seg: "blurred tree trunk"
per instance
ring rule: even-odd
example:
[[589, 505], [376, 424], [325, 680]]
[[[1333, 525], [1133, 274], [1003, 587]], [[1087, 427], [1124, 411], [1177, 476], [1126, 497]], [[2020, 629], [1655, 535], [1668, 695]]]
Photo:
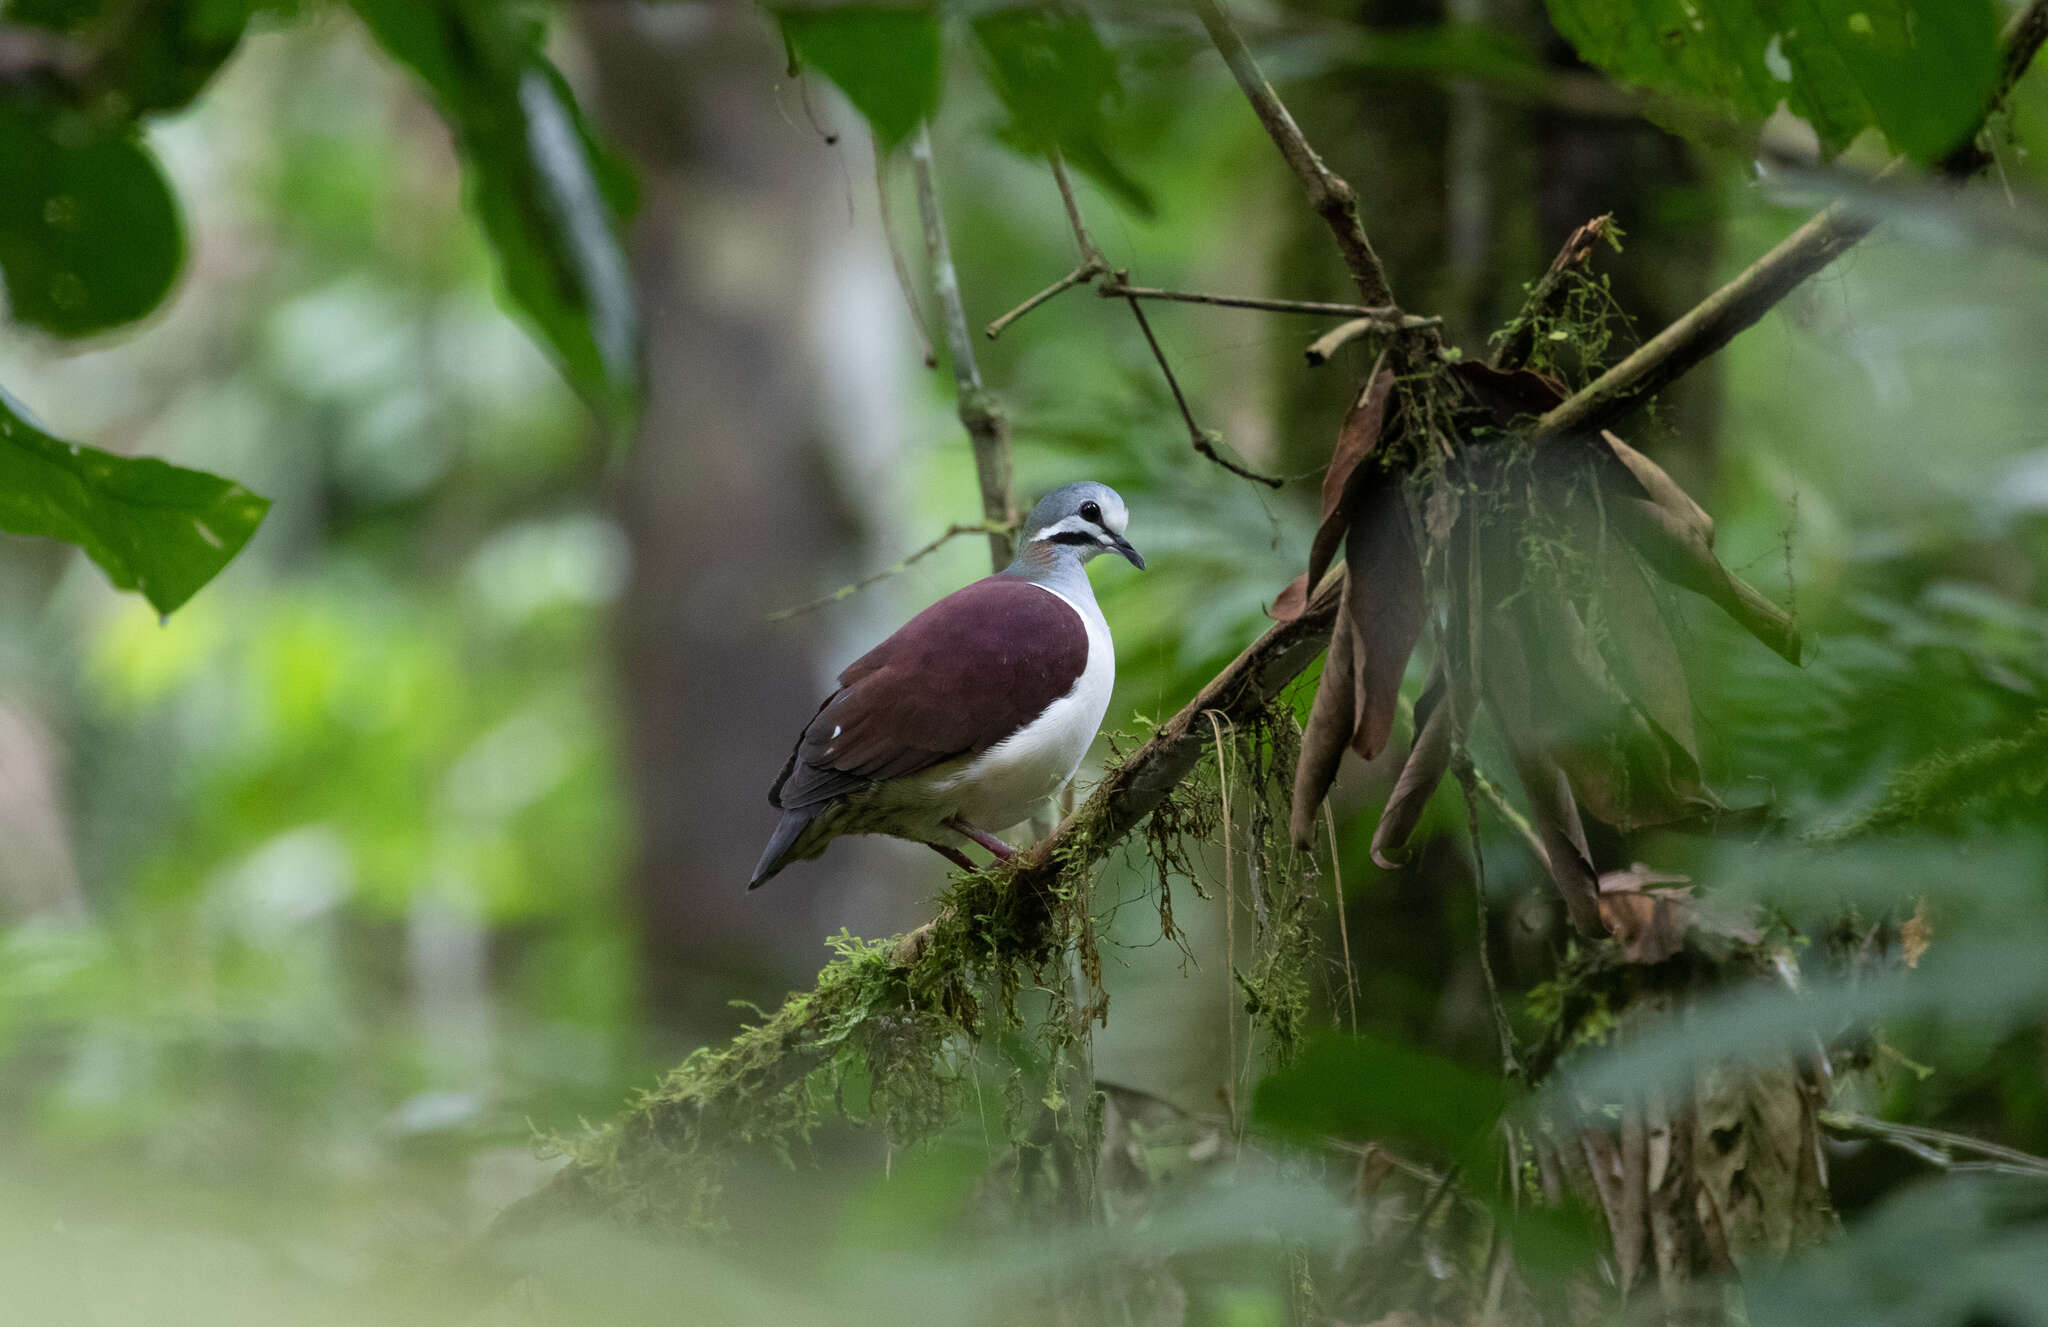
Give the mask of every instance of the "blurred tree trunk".
[[595, 105], [604, 136], [630, 159], [642, 187], [629, 245], [646, 337], [648, 397], [640, 433], [617, 475], [612, 504], [632, 546], [632, 574], [616, 620], [619, 696], [639, 839], [632, 880], [649, 995], [658, 1011], [722, 1025], [730, 998], [774, 996], [819, 960], [812, 900], [845, 866], [828, 860], [797, 886], [746, 893], [745, 886], [774, 817], [764, 798], [797, 730], [820, 700], [819, 619], [768, 625], [767, 612], [811, 596], [805, 569], [842, 560], [852, 533], [822, 460], [807, 320], [819, 247], [814, 219], [846, 189], [822, 144], [779, 113], [773, 90], [784, 57], [758, 12], [738, 3], [683, 7], [624, 5], [581, 6], [577, 23], [594, 61]]

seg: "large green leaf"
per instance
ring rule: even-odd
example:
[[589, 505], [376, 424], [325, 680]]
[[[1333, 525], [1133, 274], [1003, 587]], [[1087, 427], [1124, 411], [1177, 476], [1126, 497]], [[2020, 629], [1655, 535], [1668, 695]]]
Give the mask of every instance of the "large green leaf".
[[542, 27], [513, 6], [488, 0], [351, 0], [384, 49], [423, 79], [457, 138], [471, 206], [495, 249], [506, 293], [542, 337], [572, 385], [615, 429], [628, 425], [640, 397], [638, 322], [617, 221], [633, 204], [631, 177], [598, 147], [563, 78], [541, 54]]
[[941, 83], [940, 34], [936, 13], [929, 7], [862, 6], [782, 9], [776, 15], [793, 56], [829, 77], [870, 123], [881, 151], [893, 149], [937, 108]]
[[974, 19], [973, 30], [987, 78], [1011, 116], [1000, 136], [1022, 151], [1041, 155], [1057, 147], [1067, 160], [1096, 179], [1142, 215], [1152, 214], [1149, 192], [1118, 165], [1106, 147], [1107, 111], [1122, 98], [1115, 55], [1104, 45], [1086, 15], [1047, 5], [997, 10]]
[[1997, 14], [1992, 0], [1613, 0], [1547, 0], [1552, 19], [1583, 57], [1624, 81], [1683, 98], [1716, 101], [1749, 118], [1767, 115], [1782, 101], [1812, 124], [1830, 155], [1868, 127], [1878, 127], [1896, 148], [1923, 162], [1936, 159], [1965, 139], [1983, 113], [1998, 74]]
[[91, 44], [92, 58], [66, 73], [67, 95], [81, 106], [113, 119], [132, 119], [140, 114], [177, 110], [193, 98], [233, 53], [252, 15], [259, 10], [292, 12], [301, 7], [298, 0], [126, 0], [10, 0], [3, 7], [9, 25], [37, 27]]
[[149, 458], [131, 458], [57, 440], [41, 430], [5, 392], [0, 390], [0, 530], [76, 543], [100, 566], [117, 588], [140, 591], [161, 614], [174, 611], [217, 574], [244, 546], [268, 511], [269, 501], [224, 478]]
[[78, 112], [0, 96], [0, 269], [12, 318], [62, 336], [87, 336], [130, 322], [153, 310], [172, 286], [184, 259], [182, 229], [174, 197], [155, 158], [131, 128], [100, 132]]

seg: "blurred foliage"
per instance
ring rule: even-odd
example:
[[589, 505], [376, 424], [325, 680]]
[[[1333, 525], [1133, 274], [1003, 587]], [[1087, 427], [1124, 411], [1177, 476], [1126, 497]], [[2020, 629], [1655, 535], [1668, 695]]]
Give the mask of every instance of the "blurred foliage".
[[[1490, 1221], [1429, 1167], [1455, 1161], [1483, 1189], [1504, 1102], [1481, 952], [1525, 1051], [1557, 1027], [1559, 974], [1587, 956], [1557, 932], [1542, 870], [1507, 818], [1485, 809], [1475, 843], [1456, 787], [1437, 793], [1400, 871], [1368, 858], [1388, 771], [1348, 769], [1332, 806], [1347, 954], [1330, 924], [1303, 970], [1307, 1020], [1344, 1025], [1267, 1075], [1275, 1037], [1246, 1020], [1222, 919], [1252, 934], [1246, 829], [1161, 871], [1135, 850], [1098, 884], [1113, 1020], [1098, 1033], [1098, 1070], [1155, 1082], [1182, 1104], [1106, 1096], [1098, 1222], [1033, 1205], [1050, 1151], [1026, 1129], [1048, 1078], [1031, 1045], [949, 1043], [952, 1117], [909, 1152], [837, 1128], [878, 1103], [856, 1074], [804, 1105], [811, 1147], [735, 1161], [721, 1240], [570, 1230], [442, 1261], [544, 1176], [529, 1140], [607, 1118], [659, 1068], [635, 1003], [619, 715], [610, 688], [613, 607], [632, 555], [603, 508], [604, 453], [571, 389], [614, 427], [630, 416], [638, 372], [618, 228], [634, 192], [567, 92], [577, 45], [539, 6], [339, 5], [154, 4], [109, 43], [117, 6], [16, 0], [0, 16], [100, 52], [87, 77], [6, 84], [0, 111], [0, 250], [14, 322], [68, 338], [159, 317], [123, 345], [6, 342], [0, 377], [53, 421], [0, 414], [0, 524], [72, 539], [167, 612], [249, 547], [173, 624], [12, 547], [0, 579], [0, 705], [30, 705], [62, 733], [78, 897], [0, 937], [0, 1258], [11, 1301], [39, 1322], [472, 1320], [833, 1322], [1041, 1318], [1115, 1285], [1165, 1322], [1300, 1322], [1322, 1285], [1345, 1321], [1402, 1303], [1451, 1317], [1482, 1303]], [[2048, 691], [2048, 388], [2041, 377], [2043, 265], [1936, 207], [1902, 207], [1893, 225], [1727, 350], [1719, 431], [1677, 438], [1652, 422], [1632, 441], [1697, 465], [1727, 563], [1794, 608], [1815, 658], [1796, 672], [1711, 613], [1675, 613], [1708, 783], [1769, 817], [1722, 838], [1658, 837], [1639, 844], [1708, 899], [1757, 908], [1769, 953], [1800, 987], [1738, 986], [1625, 1043], [1602, 1007], [1571, 1029], [1561, 1062], [1597, 1110], [1709, 1058], [1841, 1046], [1838, 1108], [2048, 1153], [2048, 847], [2040, 738]], [[833, 80], [887, 148], [932, 118], [970, 313], [984, 322], [1073, 266], [1072, 240], [1040, 159], [1055, 146], [1081, 171], [1098, 241], [1138, 281], [1278, 294], [1272, 239], [1296, 202], [1254, 120], [1186, 34], [1138, 12], [777, 10], [796, 62]], [[1270, 498], [1189, 455], [1163, 382], [1127, 316], [1070, 293], [986, 349], [987, 377], [1015, 418], [1023, 489], [1088, 473], [1126, 492], [1152, 572], [1102, 577], [1123, 666], [1110, 728], [1138, 735], [1240, 648], [1309, 546], [1316, 475]], [[1694, 7], [1551, 3], [1560, 31], [1616, 78], [1750, 119], [1786, 99], [1834, 150], [1870, 126], [1921, 160], [1946, 152], [1988, 88], [1990, 6]], [[1830, 1138], [1845, 1234], [1745, 1285], [1750, 1321], [2037, 1321], [2048, 1232], [2038, 1179], [1945, 1166], [1873, 1138]], [[1390, 29], [1285, 12], [1260, 47], [1272, 73], [1472, 81], [1517, 116], [1565, 95], [1527, 33], [1464, 24]], [[1311, 332], [1255, 314], [1162, 309], [1156, 323], [1186, 388], [1248, 458], [1317, 453], [1328, 440], [1274, 437], [1275, 402], [1305, 384], [1270, 374]], [[900, 345], [904, 494], [877, 564], [977, 505], [948, 399]], [[1706, 144], [1696, 160], [1729, 214], [1720, 265], [1732, 272], [1799, 221], [1803, 194]], [[979, 572], [965, 540], [846, 609], [883, 621]], [[1586, 1263], [1581, 1224], [1525, 1219], [1513, 1234], [1538, 1300]], [[228, 480], [58, 441], [71, 436], [223, 470], [278, 497], [269, 520]], [[2039, 206], [2039, 158], [2000, 151], [2016, 210]], [[1915, 967], [1871, 965], [1915, 915], [1927, 930]], [[2048, 125], [2038, 76], [2009, 116], [2022, 143]], [[1361, 177], [1368, 225], [1402, 201]], [[1507, 756], [1479, 739], [1472, 758], [1492, 776]]]
[[1895, 149], [1922, 163], [1934, 162], [1968, 136], [1988, 104], [1998, 73], [1996, 8], [1991, 0], [1826, 0], [1822, 3], [1736, 0], [1704, 6], [1684, 0], [1547, 0], [1557, 29], [1588, 59], [1626, 82], [1703, 103], [1716, 111], [1761, 119], [1782, 103], [1809, 124], [1830, 156], [1867, 128], [1879, 129]]
[[40, 431], [0, 390], [0, 525], [15, 533], [61, 539], [84, 548], [117, 588], [139, 590], [161, 614], [177, 609], [243, 548], [270, 504], [227, 480], [146, 458], [134, 459], [59, 441]]

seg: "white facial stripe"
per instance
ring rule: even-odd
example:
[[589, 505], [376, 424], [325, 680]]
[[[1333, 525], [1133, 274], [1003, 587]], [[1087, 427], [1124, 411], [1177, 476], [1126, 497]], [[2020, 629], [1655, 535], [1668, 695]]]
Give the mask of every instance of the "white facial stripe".
[[1046, 539], [1061, 533], [1085, 533], [1093, 536], [1099, 533], [1098, 527], [1077, 514], [1068, 517], [1040, 531], [1034, 538], [1034, 542]]

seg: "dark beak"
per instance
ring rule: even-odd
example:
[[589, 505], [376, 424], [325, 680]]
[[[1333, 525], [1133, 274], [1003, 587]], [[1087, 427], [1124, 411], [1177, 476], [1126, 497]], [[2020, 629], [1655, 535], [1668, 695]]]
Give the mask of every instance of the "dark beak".
[[1114, 536], [1111, 547], [1138, 569], [1143, 571], [1146, 565], [1144, 559], [1128, 541], [1121, 536]]

